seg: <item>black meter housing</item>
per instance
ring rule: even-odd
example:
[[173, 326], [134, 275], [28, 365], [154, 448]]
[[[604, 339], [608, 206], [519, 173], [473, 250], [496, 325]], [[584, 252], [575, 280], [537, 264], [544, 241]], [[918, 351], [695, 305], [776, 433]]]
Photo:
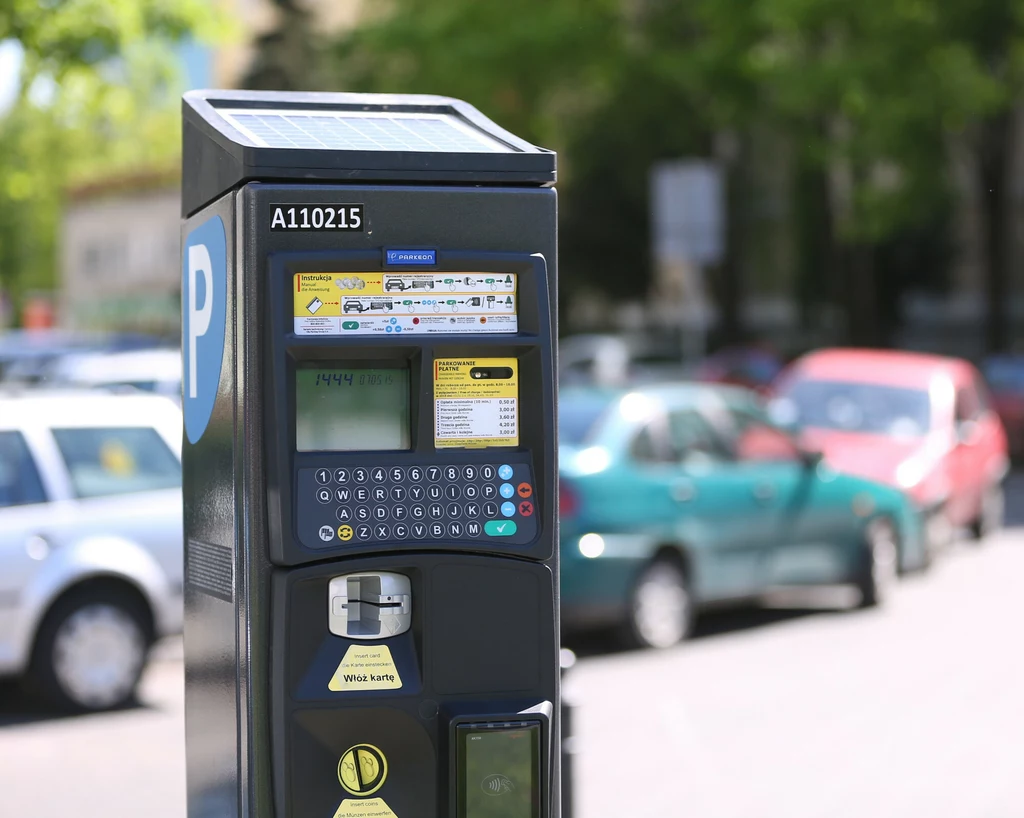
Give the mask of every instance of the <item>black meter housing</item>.
[[196, 91], [183, 102], [183, 279], [186, 737], [189, 818], [338, 818], [368, 814], [412, 818], [555, 818], [559, 815], [558, 560], [555, 389], [556, 222], [555, 156], [502, 130], [465, 103], [444, 97]]

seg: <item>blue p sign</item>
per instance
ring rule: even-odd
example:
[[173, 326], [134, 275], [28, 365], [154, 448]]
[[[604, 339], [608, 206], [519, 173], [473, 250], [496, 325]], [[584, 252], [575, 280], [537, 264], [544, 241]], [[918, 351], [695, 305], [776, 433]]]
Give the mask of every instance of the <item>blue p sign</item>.
[[215, 216], [190, 232], [186, 241], [182, 260], [183, 354], [183, 405], [186, 436], [193, 445], [201, 438], [210, 420], [220, 380], [224, 346], [226, 306], [227, 264], [225, 228], [220, 216]]

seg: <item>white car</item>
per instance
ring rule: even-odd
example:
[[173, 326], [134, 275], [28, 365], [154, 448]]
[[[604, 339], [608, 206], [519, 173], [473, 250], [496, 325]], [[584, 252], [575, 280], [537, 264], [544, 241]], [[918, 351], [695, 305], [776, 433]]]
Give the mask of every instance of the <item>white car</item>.
[[99, 388], [115, 391], [142, 391], [170, 397], [180, 403], [182, 376], [182, 361], [180, 349], [168, 349], [159, 348], [116, 352], [89, 352], [65, 355], [44, 371], [44, 384], [59, 388]]
[[29, 691], [66, 710], [102, 710], [121, 706], [133, 698], [151, 644], [160, 637], [181, 631], [182, 624], [183, 544], [181, 477], [181, 412], [173, 402], [160, 396], [70, 392], [26, 392], [20, 395], [0, 393], [0, 676], [22, 677]]

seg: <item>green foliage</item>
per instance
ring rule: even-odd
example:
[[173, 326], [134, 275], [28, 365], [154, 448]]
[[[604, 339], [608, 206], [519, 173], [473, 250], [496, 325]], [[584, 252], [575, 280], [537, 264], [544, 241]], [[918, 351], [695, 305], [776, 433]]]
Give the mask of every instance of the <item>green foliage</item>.
[[111, 62], [135, 48], [153, 49], [162, 43], [175, 42], [191, 35], [209, 35], [215, 31], [216, 22], [204, 0], [42, 0], [7, 0], [0, 8], [0, 40], [18, 41], [26, 54], [19, 88], [23, 94], [37, 77], [45, 76], [58, 83], [83, 69], [108, 69]]
[[338, 45], [334, 73], [338, 87], [350, 90], [439, 94], [457, 96], [472, 103], [501, 124], [524, 138], [555, 146], [571, 131], [572, 118], [593, 106], [614, 82], [616, 73], [627, 50], [628, 25], [618, 0], [517, 0], [511, 4], [469, 0], [395, 0], [391, 14], [371, 19]]
[[224, 30], [222, 21], [210, 13], [210, 4], [199, 0], [8, 0], [0, 5], [0, 41], [16, 40], [25, 53], [12, 107], [0, 115], [0, 288], [19, 297], [31, 289], [52, 289], [55, 280], [57, 237], [62, 204], [67, 186], [140, 167], [160, 169], [175, 162], [180, 142], [176, 72], [169, 47], [185, 36], [216, 37]]
[[924, 231], [947, 213], [951, 190], [946, 172], [950, 139], [971, 138], [972, 130], [1016, 99], [1024, 61], [1023, 0], [520, 0], [511, 4], [463, 0], [394, 0], [340, 42], [335, 51], [337, 85], [346, 89], [443, 93], [467, 99], [500, 123], [531, 140], [561, 150], [565, 270], [581, 279], [595, 276], [611, 288], [625, 276], [635, 293], [646, 253], [647, 169], [658, 158], [710, 153], [713, 133], [727, 129], [749, 134], [766, 127], [793, 147], [794, 174], [816, 174], [828, 180], [815, 206], [835, 210], [823, 224], [841, 245], [883, 245], [906, 231]]

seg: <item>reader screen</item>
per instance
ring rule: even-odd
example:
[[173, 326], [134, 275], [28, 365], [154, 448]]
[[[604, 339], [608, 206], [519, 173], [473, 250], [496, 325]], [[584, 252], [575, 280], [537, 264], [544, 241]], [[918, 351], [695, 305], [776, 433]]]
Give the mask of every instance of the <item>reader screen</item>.
[[507, 729], [483, 728], [461, 728], [460, 764], [461, 782], [459, 818], [536, 818], [539, 814], [539, 760], [540, 726], [536, 723]]
[[410, 378], [408, 369], [388, 368], [334, 368], [304, 367], [296, 370], [296, 449], [303, 451], [405, 450], [410, 449]]

